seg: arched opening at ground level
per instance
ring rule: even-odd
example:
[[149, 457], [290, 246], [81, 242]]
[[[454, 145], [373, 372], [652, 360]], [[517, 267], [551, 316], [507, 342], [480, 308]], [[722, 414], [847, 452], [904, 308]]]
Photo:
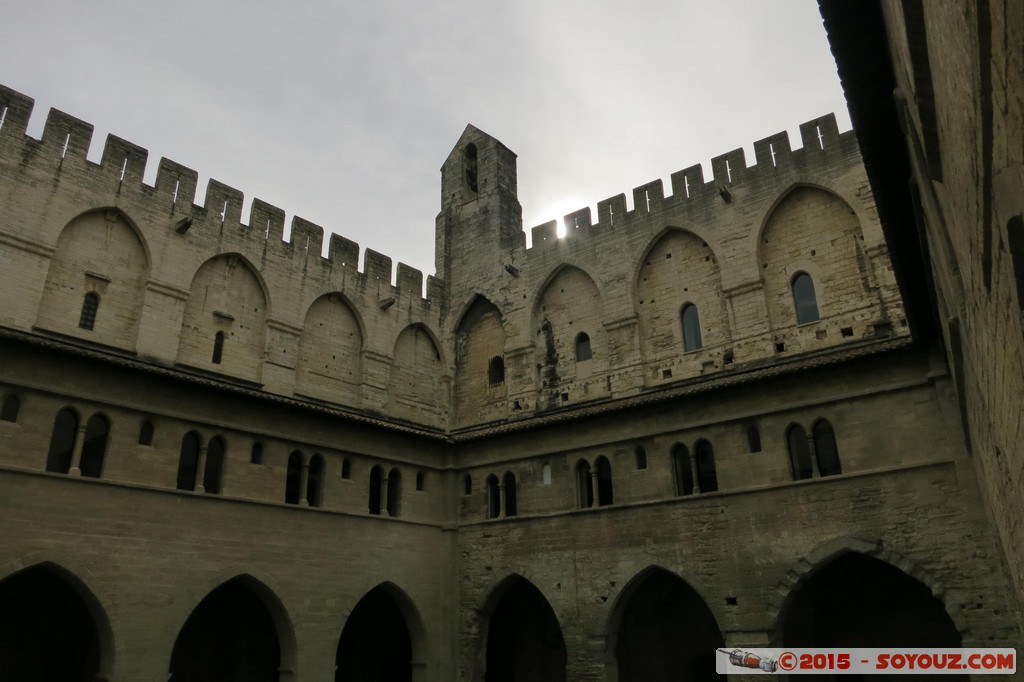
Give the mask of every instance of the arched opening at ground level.
[[170, 682], [278, 682], [281, 665], [281, 642], [275, 620], [262, 595], [258, 593], [255, 580], [240, 576], [222, 584], [207, 595], [193, 611], [179, 633], [172, 653], [170, 669]]
[[18, 572], [0, 581], [0, 680], [15, 682], [97, 682], [104, 680], [113, 647], [108, 620], [93, 596], [77, 578], [52, 564], [41, 564]]
[[420, 679], [424, 668], [419, 659], [423, 645], [422, 625], [415, 609], [402, 592], [392, 585], [384, 584], [374, 588], [359, 601], [347, 619], [337, 648], [335, 682], [413, 682]]
[[846, 552], [809, 574], [790, 594], [779, 615], [780, 645], [799, 647], [917, 647], [952, 648], [961, 646], [961, 636], [941, 601], [933, 595], [928, 587], [899, 569], [877, 558], [856, 552]]
[[606, 659], [606, 665], [617, 673], [617, 678], [610, 675], [605, 678], [621, 682], [663, 682], [685, 680], [713, 680], [718, 678], [715, 669], [715, 651], [724, 645], [724, 640], [715, 618], [702, 597], [680, 577], [664, 569], [653, 567], [639, 574], [623, 589], [612, 615], [607, 646], [614, 659]]
[[538, 589], [527, 580], [515, 576], [497, 589], [500, 595], [489, 616], [486, 636], [484, 682], [565, 682], [567, 657], [566, 648], [559, 623], [552, 608]]

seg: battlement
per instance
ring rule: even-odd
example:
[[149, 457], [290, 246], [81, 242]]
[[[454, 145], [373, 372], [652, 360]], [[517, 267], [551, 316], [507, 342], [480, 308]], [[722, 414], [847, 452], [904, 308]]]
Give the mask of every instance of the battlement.
[[666, 197], [662, 180], [657, 179], [634, 188], [632, 192], [633, 209], [627, 209], [626, 194], [619, 194], [597, 202], [597, 215], [593, 217], [590, 206], [568, 213], [563, 217], [564, 237], [557, 237], [557, 221], [550, 221], [530, 229], [532, 244], [526, 253], [535, 255], [557, 246], [564, 240], [599, 239], [611, 231], [625, 231], [648, 227], [653, 219], [662, 220], [669, 214], [702, 215], [721, 210], [736, 199], [734, 193], [756, 194], [760, 186], [774, 186], [782, 175], [791, 182], [802, 176], [818, 176], [838, 159], [856, 149], [856, 139], [852, 130], [840, 134], [834, 113], [807, 121], [799, 126], [802, 147], [793, 150], [787, 131], [783, 131], [754, 142], [755, 163], [748, 165], [742, 147], [711, 158], [712, 180], [705, 180], [703, 167], [698, 164], [670, 174], [671, 193]]
[[393, 286], [391, 293], [381, 292], [382, 297], [414, 294], [424, 304], [440, 297], [443, 284], [433, 276], [427, 277], [425, 294], [422, 271], [400, 262], [395, 270], [391, 258], [365, 248], [363, 270], [359, 272], [360, 245], [333, 232], [324, 256], [324, 228], [296, 215], [291, 219], [289, 239], [284, 239], [285, 211], [254, 197], [247, 221], [243, 220], [244, 193], [213, 178], [208, 183], [200, 204], [197, 171], [164, 157], [159, 160], [154, 186], [144, 182], [149, 150], [116, 136], [107, 135], [99, 164], [87, 160], [95, 127], [53, 107], [48, 111], [41, 139], [32, 138], [27, 131], [35, 100], [0, 84], [0, 164], [19, 159], [21, 172], [36, 175], [51, 175], [57, 180], [72, 179], [102, 196], [105, 192], [128, 204], [135, 197], [157, 211], [165, 211], [180, 229], [216, 244], [222, 241], [225, 231], [266, 243], [269, 258], [292, 260], [291, 267], [346, 271], [346, 276], [364, 279], [366, 284]]

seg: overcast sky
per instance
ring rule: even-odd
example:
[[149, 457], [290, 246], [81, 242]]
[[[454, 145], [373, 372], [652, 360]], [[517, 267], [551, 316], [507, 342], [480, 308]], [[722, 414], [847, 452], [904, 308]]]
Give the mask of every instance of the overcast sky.
[[31, 0], [5, 7], [0, 82], [37, 99], [29, 133], [40, 136], [46, 111], [52, 106], [92, 123], [96, 129], [89, 158], [98, 161], [106, 134], [114, 133], [150, 150], [146, 181], [152, 183], [162, 155], [199, 171], [199, 204], [211, 176], [245, 193], [244, 217], [253, 196], [320, 225], [432, 275], [434, 219], [440, 208], [440, 166], [468, 122], [494, 136], [518, 154], [519, 194], [526, 229], [651, 181], [680, 169], [700, 162], [710, 178], [710, 158], [742, 145], [752, 163], [752, 141], [788, 129], [794, 147], [799, 146], [798, 124], [825, 113], [836, 112], [841, 130], [849, 129], [848, 115], [814, 0], [499, 0], [242, 2], [209, 0], [146, 1]]

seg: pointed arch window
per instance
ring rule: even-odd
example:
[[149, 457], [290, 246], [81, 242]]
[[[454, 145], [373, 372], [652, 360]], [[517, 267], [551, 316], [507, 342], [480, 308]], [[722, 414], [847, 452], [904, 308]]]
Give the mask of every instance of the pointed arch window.
[[262, 464], [263, 460], [263, 444], [260, 442], [254, 442], [251, 448], [250, 459], [250, 463], [258, 465]]
[[80, 471], [83, 477], [100, 478], [102, 473], [110, 426], [108, 421], [103, 415], [93, 415], [87, 422], [81, 457]]
[[504, 502], [505, 517], [512, 517], [517, 515], [517, 483], [515, 475], [511, 472], [506, 472], [503, 478]]
[[585, 332], [581, 332], [576, 336], [575, 343], [575, 352], [576, 362], [591, 360], [592, 356], [591, 342], [589, 337]]
[[21, 403], [18, 397], [14, 394], [10, 394], [4, 398], [2, 408], [0, 408], [0, 421], [17, 422], [20, 410]]
[[810, 448], [804, 428], [798, 424], [794, 424], [787, 430], [787, 441], [790, 457], [793, 477], [794, 481], [813, 478], [813, 465], [811, 459]]
[[351, 479], [351, 459], [347, 457], [343, 459], [341, 471], [341, 475], [342, 479], [347, 480]]
[[322, 507], [322, 495], [324, 464], [324, 458], [319, 454], [315, 454], [311, 459], [309, 463], [306, 499], [310, 507]]
[[675, 492], [676, 496], [687, 496], [694, 494], [694, 481], [693, 472], [689, 450], [684, 444], [676, 444], [673, 448], [671, 456], [672, 465], [675, 484]]
[[193, 432], [189, 432], [183, 437], [179, 455], [179, 462], [176, 485], [176, 489], [190, 491], [194, 490], [197, 476], [200, 445], [199, 437]]
[[642, 446], [637, 446], [635, 450], [635, 468], [638, 470], [643, 470], [647, 469], [647, 454], [645, 448]]
[[374, 466], [370, 472], [369, 485], [369, 514], [380, 515], [382, 511], [382, 501], [383, 469], [379, 466]]
[[491, 519], [499, 517], [501, 508], [499, 479], [495, 475], [491, 474], [486, 478], [487, 502], [487, 518]]
[[576, 470], [579, 504], [580, 508], [589, 508], [593, 506], [594, 498], [593, 482], [590, 464], [585, 460], [581, 460], [577, 465]]
[[826, 419], [820, 419], [815, 424], [812, 431], [818, 464], [819, 474], [823, 476], [837, 475], [842, 473], [840, 461], [833, 427]]
[[612, 470], [610, 462], [607, 457], [602, 456], [597, 458], [595, 464], [597, 471], [597, 502], [599, 506], [604, 506], [613, 504], [614, 500], [612, 480]]
[[392, 517], [399, 517], [401, 510], [401, 476], [400, 472], [397, 468], [393, 468], [388, 474], [387, 483], [387, 499], [386, 499], [388, 515]]
[[463, 479], [463, 495], [468, 496], [472, 494], [472, 479], [471, 475], [467, 473]]
[[425, 472], [421, 470], [416, 473], [415, 487], [416, 491], [425, 491]]
[[472, 194], [478, 193], [478, 154], [476, 145], [470, 142], [464, 150], [464, 170], [466, 186]]
[[301, 475], [304, 458], [303, 454], [299, 451], [293, 451], [289, 456], [287, 464], [286, 477], [285, 504], [299, 504], [301, 496]]
[[687, 352], [698, 350], [702, 347], [702, 341], [698, 309], [696, 305], [689, 303], [684, 305], [681, 311], [681, 319], [682, 323], [684, 351]]
[[806, 273], [801, 272], [796, 275], [792, 282], [792, 291], [798, 324], [806, 324], [820, 320], [813, 279]]
[[701, 493], [706, 493], [718, 491], [718, 484], [714, 458], [713, 448], [709, 442], [705, 440], [701, 440], [694, 446], [694, 454], [696, 462], [697, 482], [697, 487]]
[[226, 445], [223, 439], [218, 436], [211, 440], [208, 447], [203, 476], [203, 489], [206, 493], [213, 494], [221, 494], [224, 461], [226, 450]]
[[78, 416], [71, 408], [64, 408], [57, 413], [54, 423], [47, 460], [46, 471], [67, 474], [71, 467], [75, 440], [78, 428]]
[[88, 292], [84, 297], [78, 324], [79, 328], [90, 331], [94, 330], [95, 321], [100, 300], [99, 295], [94, 292]]

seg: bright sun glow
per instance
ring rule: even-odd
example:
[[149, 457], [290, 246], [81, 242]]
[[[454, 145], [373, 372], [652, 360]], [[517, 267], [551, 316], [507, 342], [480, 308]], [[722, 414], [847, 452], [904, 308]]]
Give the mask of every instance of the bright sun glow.
[[[560, 239], [565, 236], [566, 230], [563, 217], [567, 214], [588, 206], [586, 199], [572, 196], [545, 205], [542, 210], [534, 211], [524, 214], [524, 228], [529, 233], [531, 228], [553, 220], [557, 222], [557, 235]], [[596, 221], [593, 205], [591, 207], [592, 221]]]

